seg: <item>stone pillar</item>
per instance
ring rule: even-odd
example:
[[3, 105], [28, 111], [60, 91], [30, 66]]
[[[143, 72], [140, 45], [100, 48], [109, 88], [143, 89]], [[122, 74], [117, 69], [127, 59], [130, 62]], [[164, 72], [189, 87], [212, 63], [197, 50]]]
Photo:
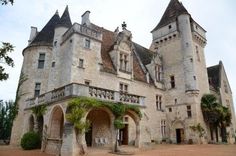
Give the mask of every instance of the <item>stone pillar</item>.
[[74, 128], [72, 124], [67, 122], [66, 122], [64, 126], [64, 130], [62, 143], [61, 150], [61, 156], [78, 156], [79, 154], [79, 145], [76, 140], [76, 136]]
[[113, 116], [111, 119], [110, 131], [111, 129], [111, 146], [113, 153], [115, 149], [116, 137], [116, 130], [114, 126], [114, 122], [115, 118]]
[[135, 146], [139, 148], [140, 146], [140, 132], [141, 128], [140, 125], [140, 121], [135, 122], [136, 124], [136, 133]]

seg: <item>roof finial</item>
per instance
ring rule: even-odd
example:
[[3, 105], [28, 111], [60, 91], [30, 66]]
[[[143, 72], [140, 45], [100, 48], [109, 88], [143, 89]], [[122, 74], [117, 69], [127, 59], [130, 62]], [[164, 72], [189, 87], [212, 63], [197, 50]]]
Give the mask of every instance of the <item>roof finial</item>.
[[122, 24], [122, 29], [125, 30], [127, 26], [127, 23], [126, 25], [125, 20]]

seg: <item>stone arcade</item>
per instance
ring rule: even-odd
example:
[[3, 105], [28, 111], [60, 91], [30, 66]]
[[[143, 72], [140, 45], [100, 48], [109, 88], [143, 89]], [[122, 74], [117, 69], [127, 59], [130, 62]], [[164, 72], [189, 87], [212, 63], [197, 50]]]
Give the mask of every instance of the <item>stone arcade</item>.
[[[74, 97], [84, 96], [106, 101], [122, 102], [128, 105], [135, 105], [140, 107], [143, 117], [139, 119], [135, 113], [129, 112], [124, 116], [125, 128], [121, 130], [119, 136], [120, 144], [127, 145], [133, 145], [137, 147], [147, 146], [152, 142], [170, 141], [174, 143], [187, 143], [191, 140], [195, 143], [200, 143], [199, 137], [188, 127], [200, 123], [207, 132], [202, 141], [206, 143], [211, 140], [220, 141], [220, 135], [215, 134], [211, 136], [209, 129], [204, 122], [200, 106], [202, 94], [213, 92], [218, 97], [222, 104], [230, 108], [233, 117], [231, 126], [226, 128], [229, 135], [228, 142], [233, 143], [234, 139], [232, 136], [235, 130], [235, 119], [231, 89], [222, 62], [215, 66], [206, 68], [204, 49], [206, 42], [205, 30], [194, 20], [179, 0], [171, 0], [158, 25], [151, 31], [153, 39], [149, 50], [136, 43], [132, 42], [132, 33], [126, 28], [126, 24], [122, 23], [122, 30], [117, 29], [113, 32], [92, 23], [89, 18], [90, 12], [86, 11], [82, 16], [82, 22], [72, 24], [67, 6], [61, 18], [57, 11], [42, 30], [38, 31], [36, 27], [31, 27], [31, 31], [28, 45], [23, 51], [24, 59], [21, 72], [28, 77], [20, 89], [21, 93], [27, 93], [22, 96], [19, 102], [19, 111], [12, 130], [11, 145], [18, 145], [23, 134], [36, 128], [36, 118], [30, 108], [42, 105], [47, 105], [47, 111], [38, 122], [42, 134], [47, 134], [47, 144], [45, 149], [46, 153], [60, 153], [65, 156], [77, 154], [77, 148], [73, 126], [66, 120], [66, 116], [68, 102]], [[84, 135], [84, 144], [94, 147], [99, 146], [113, 147], [115, 142], [114, 121], [114, 116], [110, 110], [102, 108], [89, 110], [86, 115], [86, 119], [90, 120], [92, 124], [89, 132]]]

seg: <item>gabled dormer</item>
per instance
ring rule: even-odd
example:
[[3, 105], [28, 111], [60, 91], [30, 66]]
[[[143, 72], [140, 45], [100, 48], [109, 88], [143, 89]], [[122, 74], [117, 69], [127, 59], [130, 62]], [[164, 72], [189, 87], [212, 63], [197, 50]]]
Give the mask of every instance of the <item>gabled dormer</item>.
[[153, 55], [151, 62], [152, 63], [147, 64], [146, 67], [150, 75], [154, 82], [155, 86], [161, 86], [159, 85], [163, 83], [163, 68], [160, 53], [159, 55], [156, 51]]
[[122, 25], [122, 30], [123, 31], [119, 32], [118, 28], [115, 33], [116, 33], [114, 45], [112, 49], [109, 54], [116, 69], [118, 76], [129, 79], [131, 79], [133, 74], [133, 51], [132, 40], [132, 35], [130, 31], [126, 29], [126, 25], [124, 22]]

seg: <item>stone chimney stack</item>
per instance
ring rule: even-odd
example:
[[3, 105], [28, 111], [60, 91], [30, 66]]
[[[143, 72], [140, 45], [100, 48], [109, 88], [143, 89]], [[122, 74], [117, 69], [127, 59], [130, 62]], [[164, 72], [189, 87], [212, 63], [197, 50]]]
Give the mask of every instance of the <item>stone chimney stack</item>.
[[81, 25], [85, 25], [89, 26], [90, 24], [90, 18], [89, 20], [90, 11], [86, 11], [81, 17], [82, 17], [82, 20]]
[[38, 27], [35, 27], [31, 26], [31, 30], [30, 37], [28, 41], [28, 44], [30, 44], [33, 40], [37, 34], [38, 33], [37, 28]]

